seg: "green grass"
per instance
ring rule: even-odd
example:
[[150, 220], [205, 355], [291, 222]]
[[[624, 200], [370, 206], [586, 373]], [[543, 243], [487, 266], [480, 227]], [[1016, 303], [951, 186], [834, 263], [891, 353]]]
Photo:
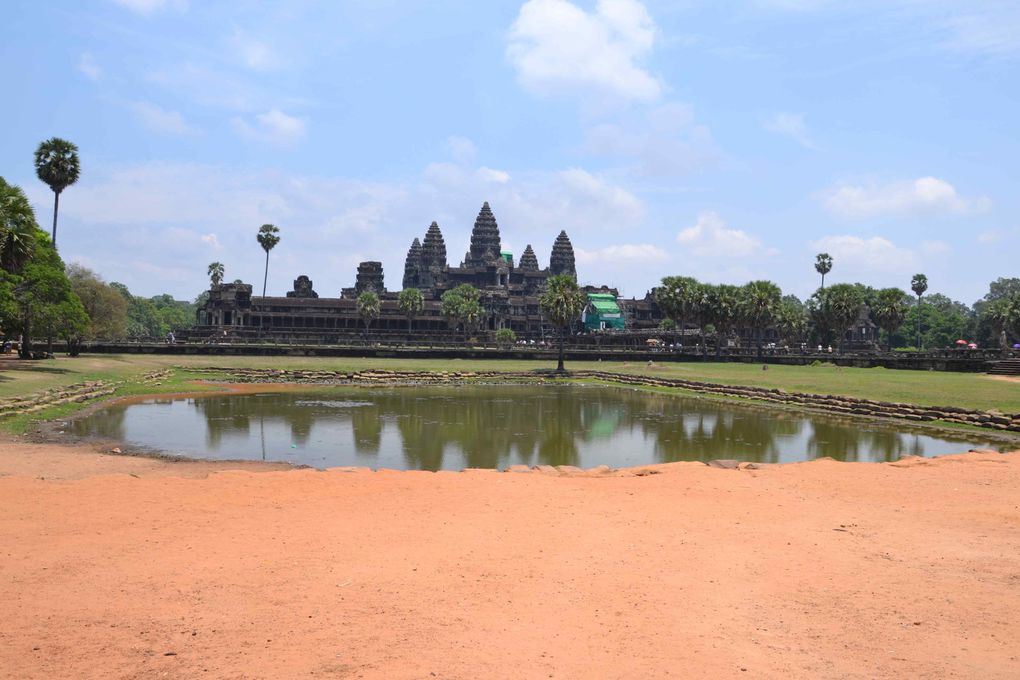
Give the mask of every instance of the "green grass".
[[[948, 405], [985, 410], [996, 409], [1007, 413], [1020, 412], [1020, 382], [1001, 380], [978, 374], [850, 368], [770, 365], [766, 372], [757, 364], [701, 362], [669, 363], [618, 362], [568, 362], [568, 369], [588, 369], [728, 384], [777, 388], [790, 391], [858, 397], [923, 405]], [[275, 357], [124, 355], [91, 355], [72, 359], [64, 357], [49, 361], [23, 362], [13, 359], [0, 359], [0, 399], [89, 380], [123, 381], [117, 396], [214, 389], [188, 384], [194, 378], [210, 377], [182, 370], [158, 387], [139, 383], [146, 373], [174, 366], [193, 367], [309, 369], [352, 371], [374, 368], [383, 369], [435, 371], [476, 370], [533, 371], [553, 369], [553, 362], [516, 360], [448, 360]], [[0, 421], [0, 428], [12, 432], [24, 431], [31, 420], [65, 417], [82, 406], [75, 404], [53, 408], [27, 417], [13, 417]]]

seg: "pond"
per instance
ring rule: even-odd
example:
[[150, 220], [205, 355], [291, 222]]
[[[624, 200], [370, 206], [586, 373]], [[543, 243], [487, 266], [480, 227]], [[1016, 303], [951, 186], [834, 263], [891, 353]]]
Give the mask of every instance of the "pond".
[[882, 423], [612, 387], [565, 385], [452, 386], [361, 388], [343, 387], [307, 392], [270, 392], [259, 394], [223, 394], [186, 398], [148, 398], [139, 402], [114, 404], [70, 424], [70, 434], [116, 440], [129, 445], [192, 458], [282, 461], [321, 468], [347, 466], [400, 469], [459, 470], [467, 467], [502, 468], [516, 464], [573, 465], [586, 468], [603, 464], [616, 467], [689, 460], [733, 459], [771, 463], [799, 461], [825, 456], [848, 461], [888, 461], [908, 454], [926, 456], [962, 452], [970, 448], [1008, 448], [985, 441], [979, 432], [944, 433], [899, 423]]

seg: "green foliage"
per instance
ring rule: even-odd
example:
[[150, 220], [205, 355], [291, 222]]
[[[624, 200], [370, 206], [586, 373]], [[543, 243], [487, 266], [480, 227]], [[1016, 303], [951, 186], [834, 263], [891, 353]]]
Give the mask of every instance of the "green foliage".
[[209, 264], [207, 271], [207, 274], [210, 278], [212, 285], [215, 286], [219, 285], [223, 280], [225, 273], [225, 266], [220, 262], [216, 261]]
[[424, 295], [418, 288], [408, 288], [401, 291], [398, 295], [398, 306], [408, 320], [408, 328], [410, 326], [414, 316], [422, 312], [424, 308]]
[[782, 293], [780, 288], [771, 281], [760, 280], [750, 282], [740, 289], [737, 308], [739, 321], [757, 333], [760, 350], [761, 331], [774, 321], [780, 305]]
[[90, 320], [85, 329], [80, 335], [85, 339], [103, 338], [108, 339], [118, 339], [126, 336], [128, 327], [128, 304], [121, 292], [105, 282], [97, 274], [78, 264], [70, 264], [67, 269], [67, 274], [72, 286]]
[[887, 288], [877, 291], [875, 298], [870, 307], [872, 319], [885, 333], [890, 349], [892, 338], [903, 324], [910, 305], [910, 300], [907, 294], [899, 288]]
[[692, 277], [678, 276], [667, 276], [661, 280], [662, 285], [655, 290], [655, 300], [665, 316], [677, 322], [678, 327], [682, 332], [686, 325], [687, 319], [695, 315], [703, 298], [704, 289], [698, 281]]
[[365, 291], [359, 295], [356, 301], [358, 311], [365, 325], [366, 332], [372, 321], [380, 315], [381, 311], [381, 305], [379, 297], [373, 292], [369, 291]]
[[807, 329], [807, 318], [804, 305], [795, 296], [789, 295], [782, 298], [776, 312], [774, 323], [782, 339], [789, 344], [798, 344], [804, 339]]
[[80, 175], [80, 165], [77, 146], [66, 140], [54, 137], [41, 143], [36, 150], [34, 160], [37, 177], [49, 186], [53, 192], [58, 194], [78, 180]]
[[481, 318], [484, 313], [484, 309], [480, 303], [481, 295], [480, 291], [470, 284], [462, 284], [448, 291], [441, 296], [441, 312], [453, 324], [459, 324], [464, 328], [465, 336]]
[[506, 328], [501, 328], [496, 331], [495, 335], [495, 339], [498, 346], [505, 349], [511, 347], [517, 340], [517, 335], [512, 329]]
[[918, 273], [913, 276], [911, 282], [911, 288], [915, 295], [919, 298], [928, 290], [928, 280], [925, 274]]
[[9, 184], [0, 176], [0, 267], [5, 271], [18, 272], [31, 257], [35, 249], [36, 243], [35, 236], [38, 229], [33, 209], [21, 188]]
[[108, 285], [120, 294], [127, 303], [127, 336], [132, 337], [163, 337], [169, 332], [192, 327], [195, 323], [197, 309], [208, 298], [201, 295], [192, 303], [176, 300], [166, 294], [145, 298], [132, 295], [123, 283], [113, 282]]
[[557, 370], [563, 372], [565, 333], [569, 325], [578, 320], [587, 302], [587, 296], [578, 286], [575, 279], [568, 275], [553, 275], [546, 280], [546, 289], [539, 297], [539, 303], [544, 315], [558, 329], [559, 343], [558, 363]]
[[275, 226], [271, 224], [263, 224], [260, 228], [257, 234], [257, 241], [266, 253], [266, 258], [264, 274], [263, 297], [265, 297], [268, 274], [269, 253], [280, 242], [279, 229]]
[[659, 327], [662, 330], [671, 332], [676, 330], [677, 326], [676, 322], [672, 319], [667, 317], [660, 322]]
[[822, 278], [822, 288], [824, 288], [824, 277], [831, 271], [833, 264], [833, 258], [827, 253], [821, 253], [816, 256], [815, 268]]
[[976, 320], [971, 309], [967, 305], [952, 300], [944, 295], [935, 293], [927, 296], [922, 304], [913, 303], [908, 311], [901, 331], [892, 337], [893, 346], [903, 346], [911, 343], [905, 333], [909, 334], [911, 329], [916, 331], [920, 322], [921, 334], [920, 347], [940, 349], [951, 348], [957, 339], [972, 340], [977, 326]]

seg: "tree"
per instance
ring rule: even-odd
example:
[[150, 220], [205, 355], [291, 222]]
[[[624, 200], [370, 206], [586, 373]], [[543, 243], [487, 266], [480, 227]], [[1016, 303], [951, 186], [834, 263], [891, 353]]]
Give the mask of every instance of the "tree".
[[[976, 318], [969, 306], [961, 302], [955, 301], [942, 294], [932, 293], [925, 296], [924, 305], [912, 304], [907, 314], [904, 326], [915, 330], [918, 325], [922, 326], [920, 346], [932, 348], [948, 348], [954, 346], [956, 339], [971, 339], [976, 326]], [[896, 337], [904, 345], [914, 342], [916, 338]]]
[[225, 273], [225, 266], [220, 262], [216, 261], [209, 264], [207, 271], [207, 274], [210, 278], [213, 286], [218, 286], [223, 280]]
[[559, 343], [558, 354], [557, 372], [564, 373], [564, 355], [565, 331], [568, 326], [578, 320], [587, 302], [587, 296], [578, 286], [575, 280], [571, 276], [562, 274], [549, 277], [546, 281], [546, 288], [539, 298], [539, 303], [543, 312], [552, 324], [558, 328]]
[[911, 288], [917, 297], [918, 301], [917, 328], [917, 342], [916, 347], [919, 351], [923, 349], [921, 334], [921, 316], [920, 309], [922, 302], [922, 297], [928, 287], [928, 281], [926, 275], [920, 273], [913, 276], [911, 282]]
[[807, 320], [803, 303], [794, 295], [787, 295], [782, 298], [776, 313], [775, 325], [783, 340], [790, 345], [801, 342], [806, 332]]
[[892, 339], [905, 320], [908, 308], [908, 298], [905, 292], [897, 288], [886, 288], [878, 291], [874, 302], [871, 306], [871, 314], [877, 325], [886, 332], [888, 350], [892, 350]]
[[821, 287], [824, 291], [824, 277], [831, 271], [833, 264], [833, 258], [827, 253], [821, 253], [816, 256], [815, 269], [821, 276]]
[[53, 338], [64, 333], [65, 326], [60, 322], [63, 316], [68, 317], [68, 323], [77, 324], [81, 319], [77, 309], [81, 304], [71, 287], [64, 265], [45, 232], [37, 229], [35, 236], [36, 247], [31, 260], [27, 262], [18, 274], [3, 271], [3, 308], [8, 319], [9, 330], [22, 333], [21, 358], [32, 358], [32, 335], [43, 335], [52, 343]]
[[68, 141], [55, 137], [40, 143], [35, 153], [35, 165], [37, 177], [51, 188], [54, 193], [54, 204], [52, 234], [52, 245], [56, 248], [56, 237], [59, 197], [63, 190], [72, 185], [80, 178], [80, 165], [77, 146]]
[[359, 314], [365, 326], [365, 336], [366, 342], [368, 337], [368, 330], [372, 321], [380, 315], [381, 307], [379, 298], [373, 291], [365, 291], [359, 295], [356, 301]]
[[864, 295], [861, 289], [853, 284], [836, 284], [825, 290], [823, 296], [828, 318], [832, 324], [832, 328], [837, 334], [840, 353], [844, 350], [846, 333], [854, 324], [859, 317], [861, 308], [864, 303]]
[[459, 323], [463, 328], [466, 342], [470, 328], [481, 318], [484, 310], [480, 302], [481, 294], [479, 290], [470, 284], [462, 284], [443, 293], [441, 299], [441, 311], [448, 320], [455, 325]]
[[263, 291], [262, 297], [265, 297], [268, 273], [269, 256], [270, 251], [280, 242], [279, 229], [271, 224], [265, 224], [261, 226], [257, 235], [257, 239], [266, 254]]
[[740, 289], [740, 299], [738, 305], [740, 319], [752, 330], [757, 343], [757, 355], [761, 359], [762, 351], [762, 336], [764, 328], [773, 322], [781, 300], [781, 289], [774, 283], [764, 280], [750, 282]]
[[739, 319], [740, 287], [728, 284], [722, 284], [709, 287], [705, 302], [707, 313], [706, 322], [715, 326], [716, 332], [716, 354], [717, 358], [721, 356], [721, 347], [722, 339], [730, 334], [737, 324]]
[[108, 339], [121, 338], [127, 336], [128, 316], [128, 304], [119, 291], [103, 281], [97, 274], [78, 264], [72, 264], [67, 267], [67, 273], [72, 289], [79, 299], [90, 321], [80, 336], [90, 339], [99, 337]]
[[416, 288], [407, 288], [400, 292], [397, 300], [399, 309], [403, 312], [407, 319], [408, 323], [408, 333], [411, 334], [413, 318], [424, 310], [424, 297], [421, 291]]
[[516, 334], [512, 329], [506, 328], [501, 328], [496, 331], [495, 338], [498, 347], [505, 349], [509, 349], [517, 340]]
[[26, 264], [33, 254], [36, 244], [35, 235], [38, 230], [34, 212], [27, 198], [21, 188], [9, 184], [0, 176], [0, 268], [9, 272], [17, 272]]
[[655, 300], [666, 317], [676, 320], [682, 343], [688, 317], [694, 314], [699, 299], [700, 285], [698, 281], [692, 277], [676, 276], [666, 276], [661, 281], [662, 285], [655, 290]]

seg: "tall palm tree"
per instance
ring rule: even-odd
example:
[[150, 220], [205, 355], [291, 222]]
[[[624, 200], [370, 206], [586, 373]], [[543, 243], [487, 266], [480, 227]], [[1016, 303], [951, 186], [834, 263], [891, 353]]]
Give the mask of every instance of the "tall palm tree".
[[928, 281], [926, 275], [920, 273], [913, 276], [911, 282], [911, 288], [917, 297], [918, 301], [917, 314], [917, 341], [916, 345], [918, 350], [922, 350], [921, 343], [921, 311], [922, 297], [928, 288]]
[[561, 274], [548, 277], [546, 281], [546, 290], [539, 296], [539, 304], [544, 314], [559, 331], [559, 343], [557, 372], [564, 373], [564, 355], [565, 331], [568, 326], [578, 320], [587, 302], [587, 296], [578, 286], [574, 278], [568, 275]]
[[35, 153], [35, 165], [37, 177], [49, 186], [54, 193], [54, 203], [52, 235], [53, 244], [56, 248], [56, 236], [59, 199], [60, 193], [69, 186], [73, 185], [80, 177], [80, 164], [77, 146], [66, 140], [55, 137], [41, 142]]
[[10, 185], [0, 176], [0, 268], [9, 272], [17, 272], [29, 261], [35, 249], [37, 225], [34, 213], [28, 200], [20, 187]]
[[774, 319], [781, 300], [781, 289], [774, 283], [764, 280], [748, 282], [741, 290], [739, 307], [741, 319], [753, 330], [757, 343], [757, 354], [760, 359], [762, 352], [762, 332]]
[[225, 272], [225, 266], [219, 261], [211, 263], [208, 267], [207, 274], [210, 278], [213, 286], [219, 285], [223, 280]]
[[420, 290], [412, 287], [402, 290], [398, 297], [398, 306], [407, 318], [408, 322], [408, 333], [410, 334], [412, 327], [412, 323], [414, 316], [420, 313], [424, 308], [424, 296]]
[[816, 256], [815, 268], [818, 273], [821, 274], [821, 287], [824, 291], [824, 281], [825, 275], [831, 271], [833, 264], [833, 258], [827, 253], [821, 253]]
[[887, 350], [892, 351], [892, 337], [903, 323], [906, 317], [907, 309], [907, 294], [899, 288], [886, 288], [878, 291], [874, 303], [871, 308], [871, 314], [878, 326], [887, 332]]
[[706, 301], [706, 307], [707, 315], [706, 322], [714, 325], [716, 329], [716, 358], [721, 357], [722, 338], [727, 337], [737, 323], [740, 297], [740, 288], [736, 286], [727, 284], [721, 284], [714, 286], [710, 286]]
[[265, 224], [261, 226], [257, 235], [257, 240], [266, 253], [263, 293], [262, 297], [266, 297], [266, 287], [268, 274], [269, 252], [280, 242], [279, 229], [271, 224]]
[[373, 291], [365, 291], [359, 295], [356, 301], [358, 311], [365, 325], [365, 337], [366, 343], [368, 336], [368, 329], [372, 321], [380, 315], [381, 307], [379, 298]]
[[824, 302], [827, 308], [827, 315], [838, 335], [839, 351], [843, 353], [847, 331], [852, 327], [859, 316], [861, 307], [864, 303], [863, 295], [860, 289], [851, 284], [836, 284], [824, 292]]
[[678, 276], [667, 276], [662, 279], [662, 286], [656, 290], [656, 301], [667, 317], [671, 318], [677, 322], [682, 345], [687, 319], [695, 313], [695, 308], [700, 298], [700, 283], [692, 277]]

